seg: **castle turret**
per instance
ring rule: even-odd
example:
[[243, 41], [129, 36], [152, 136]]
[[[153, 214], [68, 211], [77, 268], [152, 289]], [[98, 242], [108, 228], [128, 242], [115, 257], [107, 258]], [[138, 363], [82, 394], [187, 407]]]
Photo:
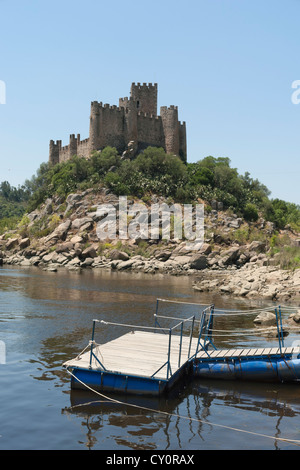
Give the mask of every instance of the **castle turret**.
[[130, 96], [136, 103], [136, 107], [138, 112], [146, 113], [150, 115], [157, 116], [157, 84], [148, 83], [148, 85], [144, 82], [142, 86], [139, 82], [138, 84], [132, 83], [131, 88]]
[[78, 140], [76, 136], [75, 138], [75, 134], [71, 134], [70, 136], [69, 147], [69, 154], [70, 158], [75, 155], [77, 155], [77, 142]]
[[56, 143], [52, 140], [50, 140], [49, 149], [49, 160], [50, 164], [54, 165], [58, 163], [59, 163], [59, 159], [60, 141], [57, 141]]
[[165, 143], [165, 149], [166, 153], [170, 153], [172, 154], [179, 155], [179, 129], [178, 114], [178, 110], [177, 106], [170, 106], [169, 108], [165, 107], [160, 107], [160, 113], [162, 121]]
[[187, 160], [187, 145], [186, 126], [186, 122], [184, 122], [179, 124], [179, 155], [184, 162], [188, 161]]
[[95, 101], [91, 103], [90, 123], [89, 132], [89, 151], [90, 153], [96, 150], [100, 149], [101, 145], [100, 128], [100, 108], [99, 110], [100, 104], [96, 101]]

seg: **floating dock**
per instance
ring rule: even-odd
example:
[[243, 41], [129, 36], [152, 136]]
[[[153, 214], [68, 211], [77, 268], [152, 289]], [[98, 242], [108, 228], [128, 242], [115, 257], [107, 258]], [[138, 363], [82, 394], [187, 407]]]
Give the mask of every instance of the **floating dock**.
[[[102, 392], [118, 392], [141, 395], [161, 395], [168, 392], [183, 376], [218, 379], [296, 382], [300, 380], [300, 346], [284, 347], [281, 310], [275, 308], [279, 343], [277, 348], [247, 348], [217, 349], [213, 341], [213, 321], [216, 314], [214, 306], [204, 307], [199, 313], [199, 320], [194, 315], [188, 318], [167, 317], [158, 314], [158, 302], [165, 299], [157, 299], [154, 327], [135, 326], [98, 320], [93, 320], [92, 338], [87, 348], [75, 358], [62, 364], [71, 374], [71, 387], [75, 389], [90, 389]], [[95, 331], [97, 323], [103, 326], [120, 326], [130, 331], [104, 344], [98, 344], [95, 340]], [[159, 323], [162, 319], [174, 320], [176, 324], [170, 328], [162, 328]]]
[[[165, 334], [134, 330], [105, 344], [93, 347], [92, 360], [90, 351], [68, 362], [64, 365], [73, 369], [73, 374], [83, 382], [88, 384], [97, 390], [101, 390], [143, 394], [143, 393], [160, 394], [173, 385], [182, 375], [185, 371], [189, 357], [188, 353], [190, 344], [189, 339], [185, 337], [182, 338], [180, 361], [179, 358], [180, 336], [173, 335], [169, 353], [169, 336]], [[85, 388], [74, 380], [72, 384], [76, 388]], [[197, 340], [193, 340], [190, 347], [194, 347]]]
[[[73, 359], [63, 364], [68, 370], [72, 370], [71, 387], [79, 389], [89, 387], [99, 391], [112, 391], [138, 394], [155, 395], [160, 395], [170, 389], [183, 375], [187, 373], [190, 366], [190, 360], [196, 351], [203, 348], [204, 344], [198, 337], [193, 337], [195, 322], [195, 316], [180, 320], [176, 325], [168, 329], [160, 327], [157, 313], [155, 313], [155, 327], [145, 327], [108, 322], [101, 320], [93, 320], [92, 338], [89, 351], [85, 351]], [[104, 326], [120, 326], [131, 329], [131, 331], [115, 339], [104, 344], [97, 344], [94, 339], [95, 335], [95, 329], [97, 322]], [[183, 327], [187, 324], [191, 332], [188, 336], [183, 334]], [[172, 320], [179, 320], [173, 317]]]

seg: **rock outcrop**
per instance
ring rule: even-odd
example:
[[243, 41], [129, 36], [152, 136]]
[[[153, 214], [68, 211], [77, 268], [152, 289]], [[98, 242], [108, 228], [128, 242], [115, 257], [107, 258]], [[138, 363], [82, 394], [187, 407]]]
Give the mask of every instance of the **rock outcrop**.
[[[0, 236], [0, 263], [9, 265], [34, 266], [53, 271], [62, 268], [77, 270], [85, 268], [94, 269], [108, 269], [120, 271], [137, 271], [147, 273], [160, 273], [191, 276], [194, 289], [201, 292], [217, 292], [221, 294], [247, 298], [260, 298], [268, 300], [288, 300], [300, 297], [300, 269], [290, 271], [278, 268], [276, 257], [271, 254], [267, 240], [275, 231], [273, 224], [259, 220], [254, 228], [260, 239], [249, 242], [239, 239], [237, 230], [250, 227], [240, 218], [226, 215], [226, 212], [213, 210], [205, 215], [205, 242], [195, 250], [191, 249], [184, 240], [142, 239], [131, 239], [99, 240], [97, 233], [97, 225], [104, 217], [96, 210], [99, 204], [108, 204], [117, 210], [119, 201], [117, 197], [104, 189], [94, 192], [90, 189], [82, 193], [70, 194], [64, 202], [59, 198], [48, 199], [40, 208], [27, 215], [28, 225]], [[291, 232], [290, 236], [299, 240], [299, 235]], [[134, 203], [129, 199], [128, 204]]]

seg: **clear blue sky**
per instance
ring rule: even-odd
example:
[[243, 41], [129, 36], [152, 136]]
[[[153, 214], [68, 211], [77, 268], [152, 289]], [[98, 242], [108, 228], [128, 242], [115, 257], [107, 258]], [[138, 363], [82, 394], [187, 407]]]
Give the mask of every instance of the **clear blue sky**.
[[0, 104], [0, 181], [7, 180], [16, 187], [34, 174], [41, 163], [48, 160], [49, 139], [61, 139], [64, 145], [68, 144], [70, 133], [80, 133], [82, 138], [88, 137], [90, 102], [96, 100], [117, 105], [119, 97], [129, 96], [131, 82], [158, 82], [158, 105], [179, 105], [179, 120], [187, 122], [188, 161], [193, 162], [210, 155], [217, 157], [229, 157], [233, 166], [242, 174], [246, 171], [266, 185], [275, 197], [300, 204], [299, 178], [300, 174], [300, 106], [292, 103], [292, 82], [300, 79], [299, 45], [300, 41], [300, 0], [294, 0], [157, 0], [84, 0], [0, 0], [0, 79], [6, 83], [6, 104]]

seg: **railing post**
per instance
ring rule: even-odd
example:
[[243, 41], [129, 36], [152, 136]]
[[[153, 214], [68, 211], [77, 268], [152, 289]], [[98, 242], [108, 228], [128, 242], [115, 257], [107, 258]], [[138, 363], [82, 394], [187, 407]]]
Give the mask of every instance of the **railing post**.
[[171, 342], [172, 330], [170, 327], [169, 332], [169, 338], [168, 353], [168, 357], [167, 374], [167, 381], [169, 377], [170, 367], [170, 358]]
[[190, 357], [191, 345], [192, 341], [193, 331], [194, 327], [195, 315], [193, 317], [191, 331], [190, 336], [189, 347], [188, 354], [188, 358]]
[[281, 311], [281, 307], [279, 304], [279, 312], [280, 324], [281, 336], [282, 346], [284, 346], [284, 340], [283, 331], [282, 320]]
[[93, 320], [93, 325], [92, 334], [91, 345], [90, 358], [90, 362], [89, 366], [90, 368], [92, 363], [93, 347], [94, 342], [95, 326], [96, 320]]
[[[202, 332], [203, 328], [206, 318], [206, 312], [204, 309], [201, 313], [201, 317], [199, 327], [199, 332], [197, 344], [196, 348], [195, 357], [196, 358], [199, 348], [200, 343], [201, 345]], [[204, 343], [204, 347], [205, 349], [205, 345]]]
[[279, 327], [278, 319], [278, 315], [277, 308], [275, 308], [276, 319], [277, 329], [278, 337], [279, 345], [280, 353], [282, 353], [281, 342], [281, 335]]
[[182, 343], [183, 327], [183, 320], [181, 323], [181, 328], [180, 341], [179, 354], [178, 363], [178, 367], [180, 367], [181, 355]]
[[159, 299], [157, 299], [156, 304], [156, 311], [154, 317], [155, 315], [155, 326], [157, 326], [157, 321], [158, 307]]

